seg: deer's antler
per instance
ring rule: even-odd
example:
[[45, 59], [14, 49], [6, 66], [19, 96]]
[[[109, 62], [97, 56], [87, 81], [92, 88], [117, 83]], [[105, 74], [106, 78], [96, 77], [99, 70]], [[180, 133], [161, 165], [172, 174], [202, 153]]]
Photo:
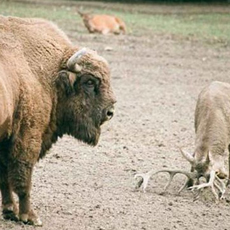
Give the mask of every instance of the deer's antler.
[[[142, 188], [143, 192], [145, 192], [148, 184], [148, 182], [151, 176], [156, 175], [156, 174], [164, 172], [169, 173], [170, 177], [169, 181], [168, 182], [164, 188], [164, 193], [168, 189], [171, 184], [172, 181], [175, 175], [179, 173], [184, 175], [189, 179], [193, 180], [197, 178], [198, 176], [199, 175], [195, 172], [191, 172], [180, 170], [160, 170], [156, 172], [155, 172], [152, 170], [145, 174], [137, 174], [133, 177], [136, 178], [141, 177], [141, 181], [139, 181], [136, 187], [137, 188], [143, 187]], [[178, 191], [180, 192], [186, 187], [185, 185]]]
[[[193, 191], [197, 190], [198, 191], [202, 189], [207, 187], [211, 187], [212, 192], [217, 200], [222, 199], [224, 199], [224, 195], [226, 190], [226, 186], [224, 182], [220, 179], [214, 170], [213, 169], [210, 173], [209, 177], [209, 181], [207, 183], [203, 183], [198, 185], [196, 185], [189, 187], [189, 190]], [[216, 188], [217, 189], [219, 193], [216, 192]]]
[[[170, 177], [170, 178], [164, 189], [163, 193], [165, 193], [171, 184], [175, 175], [179, 173], [185, 175], [188, 179], [193, 181], [197, 180], [198, 183], [201, 176], [195, 171], [196, 172], [191, 172], [180, 170], [160, 170], [156, 172], [152, 170], [147, 173], [143, 174], [137, 174], [133, 177], [136, 178], [141, 177], [141, 179], [138, 183], [136, 187], [137, 188], [142, 188], [143, 192], [145, 192], [149, 181], [150, 177], [163, 172], [169, 173]], [[209, 181], [206, 183], [199, 184], [188, 187], [188, 183], [186, 183], [179, 189], [178, 193], [182, 192], [186, 187], [190, 190], [193, 191], [197, 191], [198, 193], [197, 197], [198, 197], [200, 192], [203, 188], [210, 187], [211, 187], [212, 192], [217, 200], [225, 198], [224, 197], [224, 195], [226, 190], [226, 186], [224, 182], [216, 175], [215, 171], [211, 171], [210, 175], [209, 176]], [[219, 193], [216, 192], [216, 188], [217, 189]], [[204, 177], [208, 178], [208, 175]]]

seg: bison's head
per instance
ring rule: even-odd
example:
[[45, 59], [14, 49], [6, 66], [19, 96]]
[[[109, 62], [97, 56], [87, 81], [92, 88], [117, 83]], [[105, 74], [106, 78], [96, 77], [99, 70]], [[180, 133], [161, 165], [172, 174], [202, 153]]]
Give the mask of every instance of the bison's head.
[[58, 121], [62, 131], [62, 133], [67, 133], [82, 141], [92, 145], [97, 145], [101, 131], [100, 127], [104, 122], [110, 120], [113, 116], [115, 99], [110, 84], [110, 74], [107, 62], [94, 51], [86, 49], [82, 49], [69, 58], [67, 65], [67, 70], [60, 71], [56, 81], [58, 92]]

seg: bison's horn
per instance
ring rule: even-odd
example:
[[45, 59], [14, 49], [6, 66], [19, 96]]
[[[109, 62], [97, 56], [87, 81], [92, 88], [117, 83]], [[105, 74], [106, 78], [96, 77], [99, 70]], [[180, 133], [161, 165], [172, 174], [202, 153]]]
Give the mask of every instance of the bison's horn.
[[180, 148], [180, 150], [185, 159], [187, 160], [192, 164], [196, 163], [195, 162], [195, 160], [193, 156], [189, 153], [185, 151]]
[[75, 72], [80, 72], [82, 68], [79, 64], [78, 66], [78, 61], [79, 61], [81, 57], [87, 53], [87, 49], [86, 48], [82, 48], [82, 49], [78, 51], [70, 57], [68, 61], [67, 62], [67, 67], [69, 70], [73, 70]]

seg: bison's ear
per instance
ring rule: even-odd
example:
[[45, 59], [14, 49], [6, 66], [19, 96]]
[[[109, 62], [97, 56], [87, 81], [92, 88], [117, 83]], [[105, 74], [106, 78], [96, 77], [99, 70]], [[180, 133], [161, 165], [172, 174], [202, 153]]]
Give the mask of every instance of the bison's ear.
[[64, 91], [68, 97], [70, 95], [74, 92], [74, 82], [75, 82], [77, 77], [76, 74], [65, 70], [59, 72], [57, 77], [55, 81], [56, 85], [58, 89]]

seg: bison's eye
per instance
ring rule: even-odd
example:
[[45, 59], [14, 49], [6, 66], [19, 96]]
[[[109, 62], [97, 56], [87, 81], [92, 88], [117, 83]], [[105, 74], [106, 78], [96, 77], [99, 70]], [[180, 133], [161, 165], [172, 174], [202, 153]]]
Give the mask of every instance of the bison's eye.
[[99, 84], [100, 82], [98, 81], [100, 80], [95, 77], [94, 76], [85, 74], [81, 76], [81, 85], [86, 93], [88, 94], [89, 93], [97, 93], [98, 91]]
[[85, 85], [89, 87], [94, 87], [94, 83], [93, 80], [89, 80], [85, 82]]

